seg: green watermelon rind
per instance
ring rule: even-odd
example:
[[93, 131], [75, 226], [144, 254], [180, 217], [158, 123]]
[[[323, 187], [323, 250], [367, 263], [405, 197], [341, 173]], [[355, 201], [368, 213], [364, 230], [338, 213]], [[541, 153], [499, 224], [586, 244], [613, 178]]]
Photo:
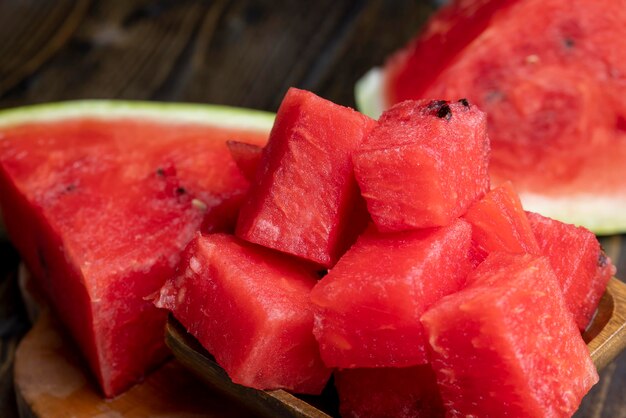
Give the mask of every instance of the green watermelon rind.
[[[101, 100], [79, 100], [31, 105], [27, 106], [0, 110], [0, 129], [15, 126], [84, 118], [103, 120], [137, 119], [148, 120], [166, 124], [194, 124], [254, 131], [263, 131], [269, 133], [273, 125], [275, 114], [257, 110], [216, 105], [201, 104], [136, 101]], [[0, 237], [5, 237], [6, 233], [0, 212]]]
[[[626, 232], [626, 207], [626, 199], [622, 199], [616, 196], [585, 193], [563, 196], [550, 195], [527, 191], [518, 190], [520, 198], [525, 209], [568, 223], [585, 227], [598, 235], [611, 235]], [[376, 119], [385, 108], [384, 97], [384, 70], [375, 66], [358, 81], [355, 86], [355, 98], [358, 110]]]
[[215, 126], [217, 127], [269, 132], [273, 124], [275, 114], [256, 110], [216, 105], [181, 103], [149, 102], [143, 101], [90, 100], [81, 100], [40, 104], [22, 107], [0, 110], [0, 128], [39, 122], [51, 122], [63, 120], [83, 118], [93, 118], [105, 120], [116, 119], [148, 119], [163, 123], [186, 123]]

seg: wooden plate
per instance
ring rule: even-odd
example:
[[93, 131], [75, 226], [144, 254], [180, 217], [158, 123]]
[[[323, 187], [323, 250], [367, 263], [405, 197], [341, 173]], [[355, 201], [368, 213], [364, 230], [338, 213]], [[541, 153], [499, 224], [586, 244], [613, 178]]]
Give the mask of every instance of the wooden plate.
[[[222, 368], [216, 363], [211, 355], [170, 315], [166, 330], [166, 342], [179, 362], [194, 372], [214, 388], [252, 409], [261, 415], [271, 417], [288, 417], [329, 418], [338, 415], [338, 401], [331, 383], [320, 397], [293, 395], [283, 390], [261, 391], [249, 388], [233, 383]], [[626, 346], [626, 284], [613, 277], [609, 282], [606, 291], [601, 300], [595, 317], [583, 336], [588, 345], [594, 363], [599, 370], [611, 362]]]

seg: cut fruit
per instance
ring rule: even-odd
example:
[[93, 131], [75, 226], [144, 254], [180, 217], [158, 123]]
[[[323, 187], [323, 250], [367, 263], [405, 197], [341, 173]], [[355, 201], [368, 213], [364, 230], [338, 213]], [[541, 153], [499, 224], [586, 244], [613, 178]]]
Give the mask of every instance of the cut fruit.
[[301, 257], [327, 267], [332, 266], [366, 226], [367, 214], [364, 210], [353, 212], [359, 205], [360, 197], [353, 173], [351, 155], [376, 122], [354, 110], [337, 105], [306, 91], [291, 88], [287, 93], [280, 107], [257, 173], [257, 177], [241, 210], [237, 225], [237, 235], [245, 240]]
[[471, 236], [471, 226], [462, 220], [458, 220], [450, 226], [434, 229], [386, 234], [381, 234], [371, 226], [341, 259], [337, 264], [316, 286], [311, 294], [315, 312], [314, 333], [318, 341], [323, 360], [330, 367], [350, 368], [403, 367], [427, 363], [426, 342], [423, 328], [419, 320], [422, 313], [443, 296], [457, 291], [463, 286], [470, 267], [468, 258]]
[[437, 97], [445, 98], [466, 97], [487, 113], [492, 150], [490, 173], [494, 185], [506, 180], [514, 181], [525, 208], [566, 222], [584, 226], [597, 233], [607, 234], [626, 231], [626, 212], [621, 209], [626, 206], [626, 165], [622, 164], [626, 156], [626, 87], [618, 74], [626, 74], [626, 50], [621, 42], [626, 36], [626, 2], [611, 0], [586, 1], [582, 0], [457, 0], [440, 10], [430, 21], [420, 35], [403, 50], [391, 57], [383, 69], [377, 69], [356, 86], [360, 109], [371, 109], [375, 103], [383, 105], [378, 111], [404, 100]]
[[251, 144], [238, 141], [228, 140], [227, 145], [233, 159], [240, 170], [242, 175], [250, 182], [254, 182], [257, 170], [262, 156], [263, 148], [262, 146], [255, 144]]
[[542, 253], [547, 256], [559, 282], [564, 295], [567, 307], [571, 311], [580, 330], [584, 330], [588, 325], [605, 290], [609, 279], [615, 274], [616, 270], [611, 261], [604, 252], [594, 234], [586, 229], [547, 218], [539, 214], [528, 212], [528, 218]]
[[488, 168], [489, 142], [486, 133], [486, 116], [477, 107], [464, 100], [458, 102], [424, 101], [407, 101], [396, 105], [383, 114], [378, 123], [353, 157], [355, 175], [369, 212], [379, 231], [395, 231], [447, 225], [463, 214], [471, 204], [489, 190]]
[[527, 253], [539, 255], [540, 251], [535, 236], [517, 195], [510, 182], [505, 182], [485, 195], [481, 200], [473, 204], [468, 210], [464, 217], [472, 226], [473, 255], [477, 264], [483, 261], [490, 252], [501, 251], [512, 253]]
[[334, 375], [336, 385], [340, 400], [340, 413], [343, 418], [356, 418], [360, 417], [377, 418], [443, 418], [445, 414], [433, 371], [429, 365], [423, 365], [406, 368], [349, 369], [336, 371]]
[[314, 271], [305, 267], [290, 257], [225, 234], [212, 234], [207, 236], [198, 235], [185, 250], [177, 275], [168, 280], [162, 289], [156, 303], [159, 307], [168, 309], [215, 358], [219, 365], [225, 369], [233, 382], [258, 389], [287, 389], [298, 393], [320, 394], [332, 372], [323, 365], [312, 331], [313, 317], [309, 296], [317, 277]]
[[88, 101], [36, 106], [0, 112], [0, 203], [8, 233], [39, 284], [86, 357], [106, 396], [117, 395], [167, 356], [162, 337], [165, 315], [144, 298], [160, 288], [173, 273], [181, 252], [197, 230], [232, 230], [238, 207], [249, 184], [239, 173], [225, 145], [227, 138], [236, 137], [252, 143], [263, 144], [272, 124], [272, 114], [210, 106], [98, 101]]
[[422, 322], [429, 337], [431, 364], [435, 372], [444, 405], [451, 416], [479, 416], [570, 417], [576, 410], [582, 398], [599, 379], [586, 346], [574, 321], [567, 309], [556, 278], [546, 257], [527, 254], [492, 253], [468, 278], [468, 286], [460, 292], [444, 298], [422, 316]]

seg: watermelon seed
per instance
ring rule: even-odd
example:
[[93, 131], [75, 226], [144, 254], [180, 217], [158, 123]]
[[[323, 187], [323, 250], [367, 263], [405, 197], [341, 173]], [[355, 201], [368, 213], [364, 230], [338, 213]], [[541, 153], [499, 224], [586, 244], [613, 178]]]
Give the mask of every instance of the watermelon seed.
[[463, 98], [458, 101], [458, 102], [462, 104], [463, 106], [468, 108], [470, 107], [470, 103], [469, 102], [466, 98]]
[[445, 104], [437, 111], [436, 116], [440, 118], [445, 118], [446, 120], [450, 120], [452, 116], [452, 112], [448, 104]]
[[181, 195], [185, 194], [186, 193], [186, 189], [182, 187], [178, 187], [176, 190], [176, 194]]
[[427, 107], [428, 110], [438, 110], [447, 103], [445, 100], [434, 100], [430, 102]]
[[65, 192], [71, 192], [75, 190], [76, 189], [76, 185], [74, 184], [70, 184], [65, 187]]
[[165, 173], [164, 169], [159, 167], [156, 171], [157, 176], [162, 177], [166, 176], [165, 175]]
[[565, 38], [563, 41], [563, 45], [564, 45], [566, 49], [571, 49], [575, 46], [575, 42], [573, 39], [569, 38]]
[[599, 267], [605, 267], [608, 263], [608, 259], [604, 251], [605, 250], [601, 250], [599, 255], [597, 263]]
[[191, 203], [193, 207], [201, 211], [206, 211], [207, 207], [207, 206], [203, 201], [194, 198]]

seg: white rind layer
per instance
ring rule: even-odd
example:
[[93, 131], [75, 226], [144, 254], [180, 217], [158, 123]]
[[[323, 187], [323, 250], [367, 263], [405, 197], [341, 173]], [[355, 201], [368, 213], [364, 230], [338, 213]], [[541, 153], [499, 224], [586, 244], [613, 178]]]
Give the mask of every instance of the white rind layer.
[[358, 80], [355, 86], [355, 99], [358, 110], [363, 113], [375, 119], [379, 118], [385, 108], [384, 100], [383, 81], [383, 69], [376, 67], [370, 70], [362, 77]]
[[228, 128], [270, 132], [274, 119], [274, 114], [261, 111], [223, 106], [199, 104], [149, 102], [139, 101], [93, 100], [83, 101], [72, 101], [34, 105], [4, 110], [0, 110], [0, 128], [37, 122], [49, 122], [81, 118], [92, 118], [104, 120], [135, 119], [148, 119], [163, 123], [181, 123], [196, 124]]

